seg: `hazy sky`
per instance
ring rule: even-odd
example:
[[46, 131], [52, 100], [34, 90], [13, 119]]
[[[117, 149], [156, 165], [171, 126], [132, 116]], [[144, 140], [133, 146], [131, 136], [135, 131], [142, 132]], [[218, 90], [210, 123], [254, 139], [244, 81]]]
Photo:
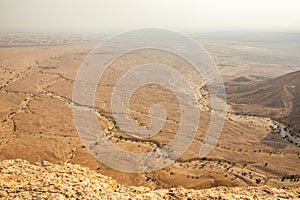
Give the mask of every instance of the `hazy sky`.
[[214, 31], [219, 30], [260, 30], [285, 31], [287, 30], [300, 31], [300, 0], [0, 0], [0, 30], [39, 30], [43, 31], [54, 30], [106, 30], [110, 29], [125, 30], [134, 28], [153, 27], [168, 28], [178, 30]]

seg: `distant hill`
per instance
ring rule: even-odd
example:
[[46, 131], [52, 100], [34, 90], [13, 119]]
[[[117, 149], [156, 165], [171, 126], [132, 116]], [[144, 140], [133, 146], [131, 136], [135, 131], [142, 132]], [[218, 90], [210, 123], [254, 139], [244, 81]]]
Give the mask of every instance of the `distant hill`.
[[271, 117], [290, 125], [298, 131], [300, 130], [300, 71], [296, 71], [282, 76], [257, 82], [254, 81], [250, 82], [247, 79], [247, 84], [239, 82], [233, 81], [227, 84], [227, 97], [228, 101], [233, 107], [236, 111], [243, 112]]
[[234, 79], [233, 80], [233, 81], [238, 82], [245, 82], [252, 81], [246, 77], [242, 76]]

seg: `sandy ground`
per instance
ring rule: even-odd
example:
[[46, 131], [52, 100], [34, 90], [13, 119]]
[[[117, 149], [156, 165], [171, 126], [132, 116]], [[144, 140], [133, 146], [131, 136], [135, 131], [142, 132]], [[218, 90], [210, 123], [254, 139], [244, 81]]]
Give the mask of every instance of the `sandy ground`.
[[[155, 60], [172, 66], [184, 74], [191, 83], [195, 90], [199, 99], [200, 125], [193, 143], [180, 159], [170, 166], [155, 172], [140, 174], [132, 174], [117, 171], [106, 166], [99, 162], [91, 156], [79, 138], [75, 127], [72, 112], [72, 92], [74, 80], [78, 69], [85, 57], [95, 44], [76, 43], [65, 45], [47, 45], [20, 47], [0, 47], [1, 68], [0, 91], [0, 116], [1, 122], [0, 160], [22, 158], [32, 163], [45, 160], [55, 163], [76, 163], [116, 179], [120, 184], [131, 185], [141, 185], [153, 188], [165, 188], [181, 186], [197, 189], [218, 186], [246, 186], [267, 185], [276, 187], [299, 185], [300, 164], [299, 153], [299, 148], [278, 136], [273, 136], [272, 131], [273, 121], [268, 118], [263, 117], [234, 114], [234, 109], [229, 106], [223, 131], [217, 145], [207, 157], [200, 160], [198, 153], [207, 130], [210, 118], [209, 105], [209, 95], [198, 87], [203, 83], [201, 77], [193, 76], [193, 71], [187, 63], [169, 54], [162, 55], [158, 52], [144, 51], [126, 55], [112, 65], [107, 71], [104, 78], [100, 80], [96, 95], [96, 104], [99, 123], [112, 142], [123, 149], [135, 152], [149, 152], [158, 148], [158, 143], [162, 145], [168, 143], [174, 136], [179, 127], [180, 119], [179, 105], [174, 95], [166, 88], [155, 85], [144, 86], [135, 92], [130, 102], [130, 110], [132, 117], [139, 126], [146, 126], [149, 122], [149, 106], [156, 102], [165, 106], [168, 114], [167, 120], [162, 130], [156, 135], [146, 140], [135, 138], [125, 133], [117, 127], [111, 113], [110, 102], [111, 92], [119, 77], [132, 67]], [[241, 72], [237, 75], [227, 68], [223, 72], [231, 79], [239, 77]], [[243, 71], [243, 75], [248, 76], [251, 71]], [[240, 65], [245, 66], [241, 60], [235, 59]]]

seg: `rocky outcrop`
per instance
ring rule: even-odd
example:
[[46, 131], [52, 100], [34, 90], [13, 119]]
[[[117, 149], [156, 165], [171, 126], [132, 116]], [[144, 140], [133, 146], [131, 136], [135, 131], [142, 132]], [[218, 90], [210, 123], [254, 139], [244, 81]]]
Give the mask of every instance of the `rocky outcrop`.
[[236, 187], [232, 188], [222, 187], [200, 190], [196, 190], [179, 188], [152, 190], [146, 187], [141, 187], [123, 186], [110, 177], [104, 176], [96, 172], [80, 166], [67, 163], [63, 165], [54, 165], [45, 161], [40, 163], [32, 164], [23, 160], [5, 160], [0, 163], [0, 199], [133, 199], [209, 199], [278, 199], [282, 198], [295, 199], [300, 198], [300, 188], [271, 188], [266, 186], [260, 187]]

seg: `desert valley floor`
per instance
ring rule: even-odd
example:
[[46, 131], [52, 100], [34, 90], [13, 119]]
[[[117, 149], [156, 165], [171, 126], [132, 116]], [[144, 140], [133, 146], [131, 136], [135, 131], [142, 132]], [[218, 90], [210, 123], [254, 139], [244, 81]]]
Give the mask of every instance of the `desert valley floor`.
[[140, 127], [149, 124], [149, 107], [155, 103], [159, 103], [165, 107], [168, 117], [163, 129], [155, 136], [143, 139], [136, 138], [125, 133], [116, 125], [112, 115], [110, 99], [113, 88], [121, 76], [132, 67], [154, 61], [174, 67], [188, 78], [197, 94], [200, 117], [200, 125], [192, 145], [175, 163], [158, 171], [140, 174], [125, 173], [109, 168], [92, 157], [79, 138], [73, 119], [72, 108], [72, 97], [73, 85], [78, 69], [88, 54], [103, 37], [93, 35], [89, 36], [67, 35], [62, 36], [9, 34], [1, 34], [0, 41], [0, 160], [13, 159], [23, 159], [33, 163], [45, 160], [57, 164], [71, 163], [80, 165], [114, 178], [123, 185], [144, 186], [157, 189], [182, 186], [186, 188], [200, 189], [218, 186], [249, 186], [266, 185], [274, 187], [289, 186], [300, 186], [300, 65], [299, 40], [295, 41], [285, 40], [279, 41], [275, 39], [265, 42], [254, 42], [251, 38], [241, 41], [233, 39], [211, 38], [203, 36], [196, 37], [208, 51], [219, 69], [225, 85], [227, 96], [227, 113], [223, 131], [216, 147], [205, 158], [199, 159], [199, 150], [207, 130], [211, 112], [209, 94], [201, 77], [194, 76], [192, 67], [186, 62], [169, 53], [146, 50], [137, 51], [124, 55], [111, 65], [99, 82], [96, 95], [96, 110], [99, 122], [107, 137], [116, 145], [129, 151], [138, 152], [154, 151], [171, 140], [180, 126], [180, 107], [174, 95], [167, 89], [158, 85], [149, 85], [139, 88], [130, 99], [130, 115]]

